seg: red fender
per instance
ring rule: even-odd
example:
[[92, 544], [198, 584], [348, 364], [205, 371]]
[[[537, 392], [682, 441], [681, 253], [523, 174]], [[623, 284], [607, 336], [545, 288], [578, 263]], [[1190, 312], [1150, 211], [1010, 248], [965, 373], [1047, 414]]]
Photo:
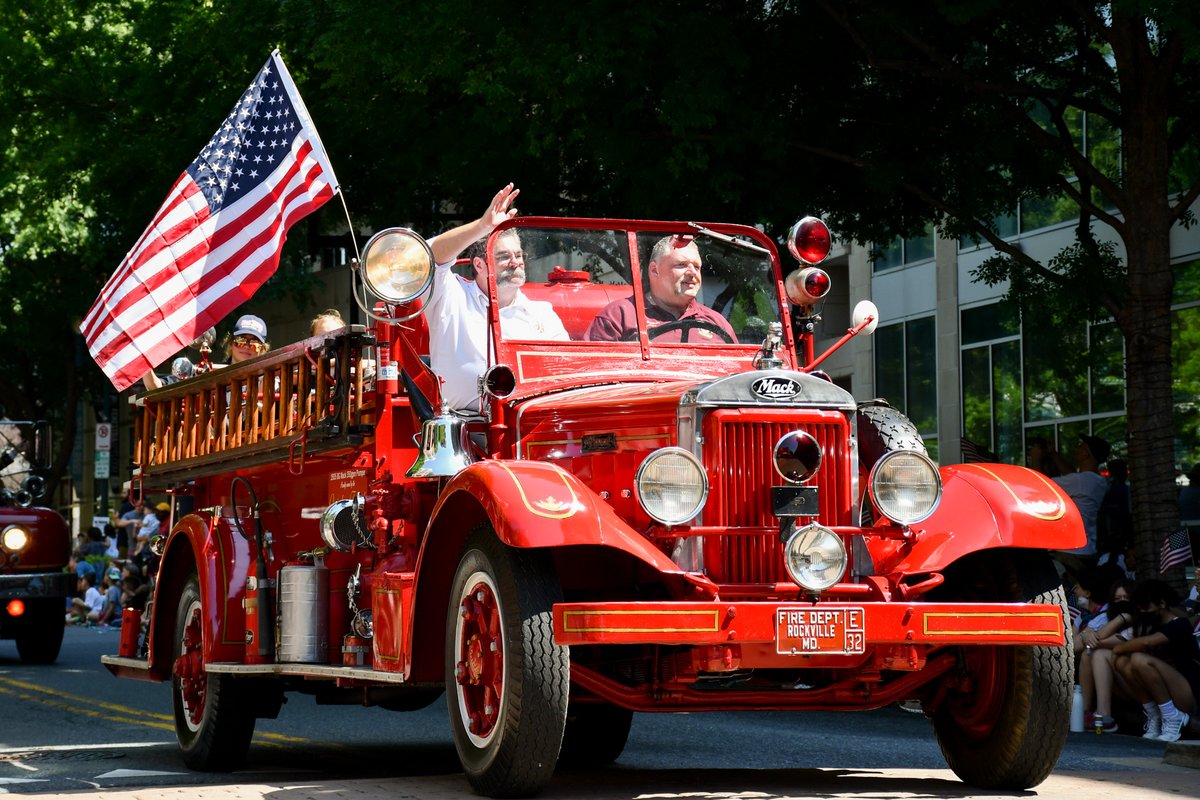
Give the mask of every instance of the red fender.
[[434, 526], [441, 524], [440, 516], [455, 514], [455, 503], [461, 503], [461, 493], [468, 494], [480, 503], [500, 539], [510, 546], [524, 548], [576, 545], [601, 545], [623, 550], [663, 573], [682, 573], [678, 566], [660, 550], [616, 514], [609, 505], [573, 475], [549, 463], [533, 461], [483, 461], [470, 465], [449, 482], [433, 512]]
[[155, 591], [154, 641], [152, 645], [152, 660], [162, 659], [162, 664], [169, 665], [179, 596], [187, 576], [193, 567], [197, 571], [204, 615], [204, 661], [243, 661], [245, 649], [245, 626], [243, 605], [246, 576], [251, 573], [251, 550], [249, 542], [237, 533], [230, 521], [224, 518], [214, 519], [209, 511], [198, 511], [180, 519], [169, 534]]
[[939, 570], [967, 554], [983, 549], [1009, 547], [1055, 550], [1082, 547], [1087, 541], [1078, 508], [1058, 485], [1040, 473], [1023, 467], [1004, 464], [980, 463], [942, 467], [943, 492], [940, 505], [932, 516], [915, 526], [922, 533], [904, 558], [892, 568], [894, 572], [906, 573]]
[[499, 538], [511, 547], [532, 548], [565, 545], [599, 545], [618, 549], [643, 562], [695, 599], [711, 598], [717, 588], [700, 576], [688, 575], [647, 539], [617, 516], [608, 504], [575, 477], [550, 463], [531, 461], [485, 461], [472, 464], [451, 479], [436, 504], [418, 561], [414, 610], [409, 616], [409, 680], [442, 680], [445, 617], [450, 585], [463, 543], [470, 531], [483, 522], [490, 522]]

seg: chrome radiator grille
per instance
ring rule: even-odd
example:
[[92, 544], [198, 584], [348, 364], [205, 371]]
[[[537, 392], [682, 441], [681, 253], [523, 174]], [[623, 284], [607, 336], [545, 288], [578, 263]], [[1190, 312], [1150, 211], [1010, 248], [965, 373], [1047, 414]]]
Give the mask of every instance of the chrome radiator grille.
[[[773, 446], [784, 434], [801, 429], [815, 437], [823, 452], [822, 464], [812, 485], [817, 486], [819, 498], [819, 521], [827, 525], [849, 524], [851, 516], [850, 455], [850, 428], [847, 416], [840, 412], [814, 409], [753, 408], [749, 409], [718, 409], [705, 416], [703, 458], [712, 485], [703, 515], [703, 525], [736, 528], [778, 528], [779, 519], [773, 515], [771, 487], [784, 484], [772, 465]], [[719, 583], [772, 583], [787, 580], [783, 570], [778, 532], [705, 537], [704, 564], [709, 577]]]

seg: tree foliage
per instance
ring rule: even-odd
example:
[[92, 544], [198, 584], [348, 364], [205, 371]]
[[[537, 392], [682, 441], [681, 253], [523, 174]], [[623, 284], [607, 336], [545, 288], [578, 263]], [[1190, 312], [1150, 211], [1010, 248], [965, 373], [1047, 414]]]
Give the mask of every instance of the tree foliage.
[[[1085, 319], [1114, 318], [1126, 345], [1133, 489], [1148, 550], [1168, 527], [1171, 431], [1170, 230], [1190, 222], [1189, 209], [1199, 194], [1200, 19], [1188, 0], [1048, 3], [1016, 7], [998, 0], [768, 0], [668, 0], [652, 3], [451, 0], [399, 4], [368, 0], [264, 0], [254, 3], [158, 3], [151, 0], [0, 0], [0, 99], [6, 112], [0, 131], [0, 283], [14, 309], [0, 319], [2, 340], [22, 344], [0, 352], [0, 399], [13, 415], [73, 417], [73, 397], [98, 395], [105, 386], [72, 331], [75, 324], [246, 80], [273, 46], [280, 46], [324, 139], [358, 230], [408, 223], [427, 235], [470, 215], [506, 180], [519, 183], [523, 213], [738, 220], [780, 231], [799, 214], [822, 211], [844, 237], [876, 242], [917, 234], [934, 221], [947, 236], [979, 238], [997, 250], [979, 277], [1004, 284], [1029, 315], [1046, 313], [1077, 326]], [[1020, 205], [1075, 219], [1076, 244], [1046, 265], [1034, 261], [993, 225]], [[330, 204], [303, 224], [311, 231], [334, 233], [344, 226], [341, 210]]]

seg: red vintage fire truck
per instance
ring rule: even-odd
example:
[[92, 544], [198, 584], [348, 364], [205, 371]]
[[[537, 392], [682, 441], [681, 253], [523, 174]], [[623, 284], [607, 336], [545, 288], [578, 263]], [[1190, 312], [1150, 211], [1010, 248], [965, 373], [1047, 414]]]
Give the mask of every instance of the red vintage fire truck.
[[0, 425], [5, 443], [0, 449], [0, 494], [0, 639], [15, 639], [19, 656], [24, 663], [49, 664], [57, 659], [63, 638], [66, 601], [74, 586], [66, 570], [71, 548], [70, 534], [65, 519], [53, 509], [37, 506], [47, 485], [40, 473], [49, 463], [50, 430], [46, 422], [4, 420]]
[[[445, 693], [460, 764], [477, 793], [499, 797], [533, 794], [546, 784], [559, 761], [597, 765], [619, 757], [635, 712], [734, 710], [860, 710], [919, 700], [951, 768], [970, 785], [1014, 789], [1036, 786], [1052, 771], [1066, 738], [1073, 674], [1065, 637], [1065, 596], [1047, 551], [1083, 543], [1080, 515], [1065, 495], [1039, 473], [1005, 464], [934, 465], [913, 425], [882, 400], [861, 403], [820, 373], [812, 339], [830, 277], [816, 265], [830, 252], [830, 231], [814, 217], [797, 222], [787, 240], [800, 268], [786, 268], [772, 239], [752, 227], [729, 224], [529, 217], [504, 222], [488, 239], [488, 265], [498, 237], [515, 228], [524, 254], [527, 299], [552, 304], [569, 341], [506, 339], [497, 310], [495, 276], [487, 276], [489, 366], [479, 380], [480, 413], [461, 413], [440, 402], [422, 309], [434, 272], [429, 244], [410, 230], [388, 229], [371, 238], [353, 272], [356, 298], [371, 319], [139, 397], [137, 463], [143, 488], [170, 492], [175, 508], [172, 530], [152, 544], [162, 558], [142, 637], [124, 636], [119, 654], [102, 660], [116, 676], [172, 683], [176, 734], [186, 765], [201, 770], [231, 769], [245, 759], [256, 718], [275, 716], [287, 691], [402, 711], [426, 706]], [[653, 246], [694, 241], [704, 261], [700, 299], [732, 329], [695, 318], [648, 326], [643, 281]], [[637, 328], [618, 341], [589, 341], [591, 320], [616, 301], [631, 302]], [[839, 345], [874, 328], [877, 311], [864, 302]]]

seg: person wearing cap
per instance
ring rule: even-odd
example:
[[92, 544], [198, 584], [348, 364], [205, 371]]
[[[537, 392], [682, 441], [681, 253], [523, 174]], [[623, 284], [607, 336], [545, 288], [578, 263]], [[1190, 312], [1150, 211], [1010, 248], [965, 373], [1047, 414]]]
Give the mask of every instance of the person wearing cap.
[[[267, 340], [267, 326], [261, 318], [255, 315], [247, 314], [238, 318], [230, 338], [228, 352], [230, 364], [237, 364], [262, 354], [271, 348]], [[188, 358], [176, 358], [172, 365], [171, 372], [166, 379], [160, 378], [152, 369], [143, 376], [143, 385], [148, 389], [155, 389], [196, 375], [196, 368]]]
[[100, 625], [119, 625], [121, 620], [121, 583], [122, 577], [120, 568], [111, 565], [106, 571], [101, 584], [101, 593], [103, 597], [103, 604], [95, 622]]
[[1098, 555], [1098, 518], [1100, 509], [1109, 487], [1108, 481], [1099, 471], [1100, 465], [1109, 457], [1110, 447], [1107, 441], [1098, 436], [1082, 435], [1073, 453], [1075, 463], [1073, 468], [1058, 452], [1054, 453], [1061, 475], [1052, 478], [1075, 503], [1082, 518], [1087, 538], [1083, 546], [1071, 550], [1055, 551], [1054, 555], [1063, 568], [1076, 576], [1097, 563]]
[[269, 350], [270, 346], [267, 340], [267, 327], [264, 321], [258, 316], [248, 314], [239, 317], [235, 324], [229, 346], [229, 359], [231, 364], [237, 364], [259, 355]]

